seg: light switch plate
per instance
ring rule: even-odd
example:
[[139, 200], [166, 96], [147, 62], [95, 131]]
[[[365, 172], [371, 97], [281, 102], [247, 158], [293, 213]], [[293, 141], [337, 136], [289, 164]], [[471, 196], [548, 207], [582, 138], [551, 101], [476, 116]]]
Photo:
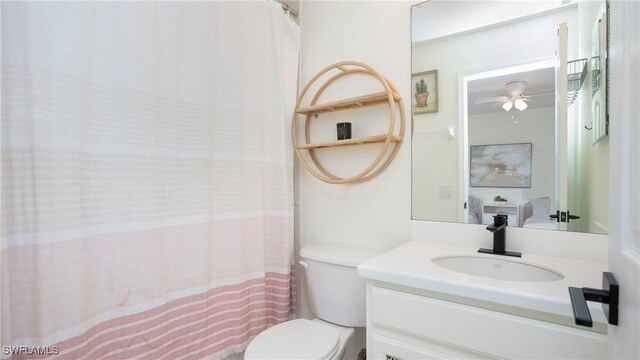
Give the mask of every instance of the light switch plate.
[[452, 188], [452, 186], [450, 185], [440, 185], [439, 188], [439, 197], [442, 198], [451, 198]]

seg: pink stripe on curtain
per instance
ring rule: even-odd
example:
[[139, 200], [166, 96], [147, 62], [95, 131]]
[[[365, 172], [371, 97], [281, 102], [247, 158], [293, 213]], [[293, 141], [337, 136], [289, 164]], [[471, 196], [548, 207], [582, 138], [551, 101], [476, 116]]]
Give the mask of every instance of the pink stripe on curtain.
[[[199, 294], [180, 298], [146, 311], [105, 321], [93, 327], [82, 334], [53, 345], [61, 352], [51, 358], [60, 359], [98, 358], [111, 359], [170, 359], [188, 355], [193, 358], [201, 358], [215, 354], [232, 345], [245, 342], [269, 326], [287, 320], [295, 300], [295, 292], [291, 292], [290, 285], [296, 283], [292, 273], [286, 274], [269, 272], [262, 278], [253, 279], [237, 284], [224, 286]], [[14, 356], [15, 359], [36, 358], [43, 358], [47, 356]]]
[[[4, 258], [11, 259], [7, 264], [12, 283], [11, 301], [13, 318], [12, 333], [15, 338], [40, 337], [72, 327], [87, 317], [94, 317], [104, 312], [128, 306], [140, 306], [152, 299], [160, 285], [164, 293], [179, 293], [206, 284], [234, 278], [243, 273], [260, 273], [269, 268], [282, 268], [281, 272], [288, 271], [291, 255], [281, 243], [282, 236], [292, 231], [290, 218], [285, 215], [221, 220], [204, 223], [168, 226], [144, 230], [102, 234], [49, 243], [12, 246], [2, 252]], [[95, 294], [89, 303], [82, 300], [87, 294], [86, 281], [91, 280], [90, 295]], [[32, 321], [37, 313], [40, 322]], [[41, 302], [41, 298], [55, 301]]]

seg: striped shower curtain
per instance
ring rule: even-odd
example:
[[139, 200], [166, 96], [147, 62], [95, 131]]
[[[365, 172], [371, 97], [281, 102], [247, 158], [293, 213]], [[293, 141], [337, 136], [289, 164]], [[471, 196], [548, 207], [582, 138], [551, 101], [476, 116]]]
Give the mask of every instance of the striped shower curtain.
[[293, 163], [288, 126], [295, 103], [298, 61], [299, 29], [272, 0], [248, 2], [2, 2], [2, 128], [1, 337], [3, 358], [106, 359], [218, 358], [243, 349], [251, 338], [270, 325], [286, 320], [294, 312], [293, 245]]

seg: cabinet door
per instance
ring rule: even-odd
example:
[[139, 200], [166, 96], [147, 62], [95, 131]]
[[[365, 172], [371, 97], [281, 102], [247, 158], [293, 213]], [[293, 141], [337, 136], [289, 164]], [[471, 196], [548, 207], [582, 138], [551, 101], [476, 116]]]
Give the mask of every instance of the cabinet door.
[[494, 359], [494, 357], [489, 357], [484, 354], [445, 346], [436, 343], [415, 345], [388, 337], [376, 334], [372, 334], [372, 343], [367, 345], [368, 349], [367, 358], [370, 359], [395, 360], [425, 359]]
[[[404, 334], [416, 339], [412, 344], [440, 344], [441, 353], [446, 349], [446, 357], [456, 357], [456, 352], [468, 351], [489, 356], [508, 358], [567, 359], [601, 359], [607, 357], [607, 339], [605, 335], [565, 326], [450, 302], [379, 287], [372, 285], [370, 293], [370, 314], [373, 334], [377, 333], [375, 328], [397, 331], [399, 340]], [[429, 345], [423, 347], [426, 353], [435, 349]]]

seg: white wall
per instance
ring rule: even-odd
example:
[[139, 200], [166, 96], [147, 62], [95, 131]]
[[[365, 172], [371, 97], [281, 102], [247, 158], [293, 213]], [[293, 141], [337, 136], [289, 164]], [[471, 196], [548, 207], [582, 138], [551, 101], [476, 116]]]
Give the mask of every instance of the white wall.
[[[499, 21], [507, 21], [556, 8], [567, 2], [562, 0], [528, 1], [464, 1], [433, 0], [416, 5], [417, 8], [426, 6], [430, 10], [426, 12], [416, 12], [412, 24], [413, 41], [417, 42], [447, 36], [493, 24]], [[464, 16], [467, 14], [482, 14], [482, 16]], [[463, 16], [449, 16], [452, 14], [460, 14]]]
[[[315, 242], [344, 244], [385, 251], [409, 240], [410, 206], [410, 116], [407, 116], [406, 138], [395, 159], [386, 170], [376, 177], [366, 182], [353, 185], [332, 185], [320, 181], [301, 168], [300, 173], [300, 237], [302, 245]], [[404, 2], [319, 2], [302, 2], [301, 28], [302, 34], [301, 61], [301, 81], [303, 85], [319, 71], [330, 64], [346, 60], [362, 61], [374, 67], [388, 78], [402, 93], [403, 98], [408, 99], [410, 57], [409, 26], [410, 2]], [[326, 150], [321, 161], [341, 175], [346, 176], [361, 168], [362, 164], [370, 163], [378, 153], [380, 147], [372, 145], [368, 147], [345, 147]], [[366, 127], [386, 125], [386, 107], [370, 107], [365, 110], [364, 116], [375, 116], [374, 112], [384, 112], [382, 117], [368, 123], [360, 123], [358, 110], [332, 114], [327, 127], [323, 126], [323, 117], [317, 118], [317, 137], [333, 136], [334, 123], [342, 116], [353, 122], [355, 136], [358, 131], [367, 131]], [[327, 97], [332, 97], [332, 88], [328, 88]], [[405, 112], [410, 115], [409, 105], [405, 104]]]
[[[315, 242], [344, 244], [382, 251], [387, 251], [410, 240], [410, 210], [411, 174], [410, 163], [410, 100], [405, 105], [407, 120], [405, 139], [395, 159], [385, 171], [367, 182], [351, 185], [332, 185], [321, 182], [301, 167], [299, 173], [300, 191], [299, 246]], [[410, 57], [410, 2], [398, 1], [379, 2], [323, 1], [302, 1], [301, 6], [301, 87], [320, 70], [329, 65], [340, 61], [353, 60], [369, 64], [386, 76], [399, 90], [403, 98], [408, 100]], [[348, 176], [372, 161], [380, 149], [376, 145], [355, 146], [323, 150], [321, 162], [339, 175]], [[354, 136], [360, 131], [366, 131], [369, 126], [377, 127], [385, 124], [387, 113], [381, 118], [377, 117], [386, 108], [377, 106], [365, 109], [333, 114], [315, 119], [317, 137], [333, 136], [335, 123], [344, 117], [353, 123]], [[309, 309], [304, 292], [304, 280], [300, 284], [300, 315], [308, 318], [313, 316]], [[345, 87], [358, 92], [360, 83], [351, 82], [334, 92], [330, 87], [327, 91], [327, 98], [346, 95]], [[357, 339], [347, 351], [347, 358], [352, 358], [364, 344], [363, 331], [356, 331]]]

